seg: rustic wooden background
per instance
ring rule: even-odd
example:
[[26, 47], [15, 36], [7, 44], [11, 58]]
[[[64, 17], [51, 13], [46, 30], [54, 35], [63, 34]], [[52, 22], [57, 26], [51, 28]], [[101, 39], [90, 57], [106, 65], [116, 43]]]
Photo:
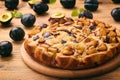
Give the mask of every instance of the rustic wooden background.
[[[22, 44], [24, 40], [20, 42], [14, 42], [14, 41], [10, 39], [9, 34], [10, 29], [14, 27], [19, 26], [23, 28], [26, 32], [26, 35], [28, 31], [32, 29], [33, 28], [25, 28], [21, 23], [20, 19], [18, 19], [14, 18], [11, 22], [11, 25], [8, 27], [4, 27], [0, 25], [0, 41], [4, 41], [7, 40], [11, 42], [12, 42], [13, 46], [12, 56], [10, 57], [4, 58], [0, 57], [0, 80], [74, 80], [72, 79], [65, 79], [55, 78], [43, 75], [36, 72], [27, 67], [22, 60], [20, 50]], [[23, 2], [20, 0], [19, 7], [18, 5], [18, 10], [24, 14], [27, 13], [33, 13], [37, 18], [37, 20], [35, 24], [37, 25], [41, 23], [43, 23], [47, 21], [50, 15], [56, 12], [62, 12], [66, 13], [66, 16], [71, 16], [72, 9], [64, 9], [59, 2], [59, 0], [54, 4], [49, 4], [49, 11], [45, 14], [40, 16], [36, 15], [32, 9], [31, 9], [27, 3], [28, 2]], [[119, 27], [120, 27], [120, 22], [115, 22], [112, 18], [110, 14], [112, 9], [120, 6], [120, 4], [113, 4], [111, 0], [99, 0], [100, 4], [98, 10], [92, 14], [94, 14], [94, 19], [98, 19], [107, 23], [109, 23], [114, 26]], [[91, 77], [93, 78], [77, 79], [73, 79], [76, 80], [120, 80], [120, 68], [118, 68], [113, 71], [109, 73], [99, 76]], [[10, 12], [4, 6], [4, 1], [0, 1], [0, 15], [1, 13]], [[83, 8], [84, 6], [84, 0], [77, 0], [75, 8]]]

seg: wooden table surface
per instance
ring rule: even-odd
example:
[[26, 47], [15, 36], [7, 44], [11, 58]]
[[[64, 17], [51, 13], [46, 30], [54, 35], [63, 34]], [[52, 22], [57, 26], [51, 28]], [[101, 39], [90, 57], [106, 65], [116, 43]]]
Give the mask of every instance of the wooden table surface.
[[[48, 76], [43, 75], [36, 72], [27, 67], [24, 63], [21, 57], [21, 54], [20, 49], [22, 44], [24, 40], [20, 42], [16, 42], [10, 39], [9, 34], [10, 29], [14, 27], [19, 26], [23, 28], [27, 34], [28, 31], [32, 29], [30, 28], [25, 28], [21, 23], [20, 19], [18, 19], [14, 18], [11, 22], [11, 24], [10, 26], [5, 28], [0, 25], [0, 41], [4, 41], [6, 40], [12, 42], [13, 46], [12, 56], [5, 58], [0, 57], [0, 80], [74, 80], [72, 79], [64, 79], [56, 78]], [[37, 18], [36, 22], [35, 24], [37, 25], [41, 23], [43, 23], [47, 21], [50, 15], [56, 12], [61, 12], [66, 13], [66, 16], [71, 16], [71, 13], [73, 9], [64, 9], [59, 2], [59, 0], [54, 4], [49, 4], [49, 11], [45, 14], [41, 16], [39, 16], [36, 14], [34, 12], [29, 6], [27, 3], [28, 2], [23, 2], [20, 0], [20, 2], [18, 6], [18, 10], [24, 14], [27, 13], [33, 13]], [[111, 0], [99, 0], [100, 4], [98, 9], [97, 11], [93, 13], [94, 17], [94, 19], [98, 19], [107, 23], [109, 23], [114, 26], [118, 27], [120, 26], [120, 22], [115, 22], [112, 18], [110, 14], [112, 9], [120, 6], [120, 4], [113, 4]], [[92, 78], [78, 79], [73, 79], [76, 80], [120, 80], [120, 68], [118, 68], [113, 71], [103, 75], [99, 76], [91, 77]], [[9, 12], [4, 6], [4, 1], [0, 1], [0, 13]], [[77, 0], [75, 8], [83, 8], [84, 6], [84, 0]]]

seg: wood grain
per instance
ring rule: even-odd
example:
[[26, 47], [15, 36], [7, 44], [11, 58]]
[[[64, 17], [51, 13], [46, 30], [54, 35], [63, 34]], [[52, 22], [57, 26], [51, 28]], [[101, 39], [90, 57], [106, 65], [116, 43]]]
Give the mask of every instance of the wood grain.
[[[10, 39], [9, 34], [10, 29], [16, 26], [19, 26], [23, 28], [26, 32], [26, 35], [28, 31], [32, 29], [33, 28], [26, 28], [21, 24], [20, 19], [18, 19], [14, 18], [11, 23], [12, 23], [11, 26], [7, 27], [6, 28], [0, 25], [0, 41], [4, 41], [7, 40], [11, 42], [12, 42], [13, 46], [12, 56], [11, 57], [3, 58], [0, 57], [0, 80], [72, 80], [70, 79], [63, 79], [51, 77], [40, 74], [32, 70], [25, 65], [21, 58], [21, 56], [20, 49], [22, 44], [24, 40], [20, 42], [14, 42], [14, 41]], [[18, 5], [18, 10], [24, 14], [27, 13], [33, 13], [37, 18], [36, 23], [34, 24], [38, 25], [38, 24], [46, 22], [51, 14], [57, 12], [62, 12], [66, 13], [66, 16], [70, 16], [72, 11], [72, 9], [65, 9], [60, 5], [59, 0], [54, 4], [49, 4], [50, 9], [49, 10], [45, 15], [40, 16], [36, 15], [32, 9], [29, 6], [26, 2], [23, 2], [20, 0], [19, 7]], [[98, 19], [107, 23], [109, 23], [114, 26], [119, 27], [120, 25], [120, 23], [119, 22], [115, 22], [112, 18], [110, 14], [112, 9], [120, 6], [120, 4], [113, 4], [111, 0], [99, 0], [100, 4], [98, 10], [95, 12], [93, 12], [94, 16], [94, 19]], [[117, 69], [109, 73], [99, 76], [97, 76], [89, 78], [81, 79], [82, 80], [120, 80], [120, 68], [117, 68]], [[0, 13], [9, 12], [4, 6], [4, 1], [0, 1]], [[83, 8], [84, 6], [84, 0], [77, 0], [76, 7], [74, 8]], [[79, 79], [73, 79], [76, 80], [81, 80]]]

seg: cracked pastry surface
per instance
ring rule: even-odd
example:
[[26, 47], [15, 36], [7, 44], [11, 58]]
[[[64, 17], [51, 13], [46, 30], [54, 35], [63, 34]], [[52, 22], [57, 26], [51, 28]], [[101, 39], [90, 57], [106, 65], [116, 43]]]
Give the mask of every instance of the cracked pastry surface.
[[99, 66], [104, 63], [106, 63], [115, 56], [119, 53], [120, 43], [120, 34], [119, 32], [120, 30], [110, 25], [100, 21], [91, 19], [83, 18], [76, 18], [74, 19], [66, 17], [62, 17], [64, 18], [57, 18], [49, 19], [49, 23], [47, 24], [42, 24], [38, 26], [35, 26], [28, 34], [28, 39], [27, 37], [24, 43], [24, 47], [26, 51], [32, 58], [41, 63], [49, 66], [54, 67], [65, 69], [82, 69], [89, 68], [97, 66]]

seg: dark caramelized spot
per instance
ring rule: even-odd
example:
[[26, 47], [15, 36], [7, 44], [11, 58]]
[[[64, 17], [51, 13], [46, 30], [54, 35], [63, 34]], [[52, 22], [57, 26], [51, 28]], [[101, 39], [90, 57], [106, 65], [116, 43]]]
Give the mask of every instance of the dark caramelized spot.
[[69, 31], [65, 29], [62, 30], [58, 30], [61, 31], [63, 31], [69, 34], [69, 36], [71, 36], [75, 38], [77, 37], [72, 33]]
[[55, 24], [57, 22], [54, 18], [53, 20], [50, 20], [50, 23]]
[[97, 26], [97, 23], [95, 22], [93, 22], [93, 26]]
[[49, 18], [48, 21], [53, 24], [60, 21], [59, 17], [58, 19], [56, 18]]
[[71, 34], [71, 32], [66, 29], [62, 29], [58, 31], [63, 31], [69, 33], [67, 34]]
[[48, 21], [53, 24], [55, 23], [59, 23], [62, 24], [66, 22], [65, 19], [61, 18], [50, 18]]
[[74, 40], [73, 42], [76, 43], [80, 43], [78, 41]]
[[41, 24], [40, 27], [43, 28], [47, 28], [48, 25], [46, 24]]
[[72, 33], [68, 35], [71, 36], [75, 38], [77, 37]]
[[64, 25], [67, 26], [72, 24], [72, 22], [65, 22]]
[[80, 30], [82, 30], [82, 27], [78, 25], [74, 26], [74, 27]]
[[110, 36], [106, 36], [105, 41], [106, 43], [110, 43]]
[[70, 17], [66, 17], [67, 21], [70, 22], [74, 22], [74, 20]]
[[61, 44], [64, 44], [68, 41], [63, 40], [61, 40]]
[[31, 38], [33, 36], [29, 34], [28, 33], [28, 38]]
[[96, 26], [90, 26], [89, 29], [92, 30], [96, 29]]
[[56, 36], [60, 35], [60, 33], [55, 33], [57, 34], [51, 34], [55, 36], [53, 37], [58, 37]]
[[35, 41], [39, 39], [40, 37], [38, 35], [35, 37], [33, 37], [34, 42]]
[[116, 37], [115, 36], [116, 42], [119, 42], [118, 38]]
[[116, 32], [116, 29], [114, 29], [113, 32]]

